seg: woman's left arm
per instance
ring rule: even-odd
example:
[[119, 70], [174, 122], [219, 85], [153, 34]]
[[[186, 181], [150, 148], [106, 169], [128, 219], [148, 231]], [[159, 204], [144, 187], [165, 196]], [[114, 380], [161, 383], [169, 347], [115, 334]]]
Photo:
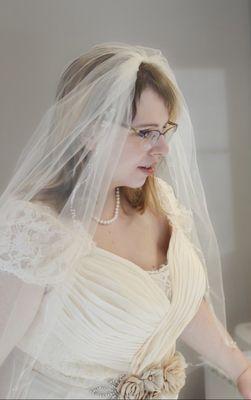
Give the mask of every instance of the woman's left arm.
[[[190, 322], [183, 331], [180, 337], [186, 343], [197, 352], [201, 354], [205, 358], [225, 371], [230, 378], [236, 383], [237, 387], [244, 399], [251, 399], [251, 363], [239, 348], [236, 346], [231, 347], [225, 343], [224, 338], [217, 326], [215, 319], [209, 306], [204, 297], [198, 311]], [[221, 326], [226, 338], [227, 337], [230, 341], [232, 339], [228, 332], [224, 328], [222, 324]]]

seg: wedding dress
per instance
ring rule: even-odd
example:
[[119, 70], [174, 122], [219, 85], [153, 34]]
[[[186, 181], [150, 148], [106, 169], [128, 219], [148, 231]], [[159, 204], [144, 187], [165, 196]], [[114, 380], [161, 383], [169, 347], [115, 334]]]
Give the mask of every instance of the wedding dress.
[[[13, 276], [22, 284], [37, 288], [34, 292], [34, 303], [28, 306], [33, 307], [32, 318], [23, 336], [13, 345], [0, 370], [1, 397], [10, 398], [83, 398], [89, 399], [118, 398], [117, 386], [122, 377], [135, 374], [139, 371], [175, 356], [176, 340], [196, 313], [200, 305], [206, 289], [206, 276], [196, 248], [189, 239], [192, 216], [176, 199], [172, 187], [159, 179], [162, 189], [162, 199], [172, 227], [172, 233], [167, 254], [167, 263], [160, 266], [158, 270], [147, 271], [130, 261], [107, 250], [99, 248], [93, 240], [87, 252], [85, 245], [85, 232], [80, 229], [77, 233], [58, 220], [53, 210], [44, 204], [15, 199], [10, 199], [6, 220], [6, 225], [1, 227], [0, 261], [1, 271]], [[31, 381], [26, 392], [17, 391], [13, 371], [10, 366], [15, 365], [17, 370], [24, 353], [32, 358], [36, 351], [36, 345], [44, 338], [46, 326], [43, 321], [53, 319], [53, 309], [50, 305], [51, 301], [55, 304], [55, 297], [63, 309], [54, 328], [45, 341], [42, 352], [36, 360], [29, 378]], [[70, 270], [63, 281], [57, 283], [55, 277], [60, 274], [60, 268], [70, 257], [71, 252], [79, 245], [79, 239], [83, 244], [83, 256], [76, 267]], [[159, 398], [178, 399], [179, 371], [175, 371], [170, 386], [173, 391], [168, 393], [163, 392]]]

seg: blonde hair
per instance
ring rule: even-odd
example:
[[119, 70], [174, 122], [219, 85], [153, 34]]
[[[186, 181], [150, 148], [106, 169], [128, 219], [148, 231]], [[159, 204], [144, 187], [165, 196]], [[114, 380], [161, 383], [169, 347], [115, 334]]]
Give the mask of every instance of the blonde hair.
[[[179, 98], [176, 87], [172, 82], [156, 65], [144, 62], [139, 65], [136, 79], [134, 96], [132, 104], [132, 121], [135, 117], [137, 112], [137, 104], [140, 99], [142, 93], [146, 88], [150, 88], [156, 92], [165, 102], [169, 116], [169, 119], [175, 122], [179, 113]], [[66, 202], [72, 191], [77, 181], [83, 167], [85, 159], [78, 163], [74, 177], [70, 173], [77, 164], [81, 155], [81, 150], [70, 159], [52, 181], [48, 184], [32, 198], [36, 201], [42, 201], [50, 205], [59, 212]], [[114, 55], [114, 53], [107, 54], [104, 56], [100, 56], [95, 59], [90, 59], [88, 52], [74, 60], [66, 69], [61, 76], [57, 87], [55, 99], [59, 101], [76, 87], [86, 76], [90, 72], [96, 67], [106, 60]], [[153, 175], [147, 177], [144, 185], [140, 188], [120, 187], [121, 199], [125, 199], [131, 208], [142, 214], [149, 207], [158, 214], [164, 212], [161, 206], [156, 186], [156, 179]], [[128, 214], [128, 212], [121, 201], [121, 205], [125, 213]]]

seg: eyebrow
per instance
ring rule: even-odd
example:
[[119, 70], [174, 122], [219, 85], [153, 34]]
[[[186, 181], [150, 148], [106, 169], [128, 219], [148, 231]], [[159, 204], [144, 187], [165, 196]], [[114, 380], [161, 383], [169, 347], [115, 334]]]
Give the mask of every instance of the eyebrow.
[[[134, 126], [134, 128], [139, 128], [151, 126], [157, 127], [160, 125], [153, 123], [145, 123], [143, 124], [142, 124]], [[164, 129], [164, 126], [168, 123], [169, 119], [163, 126]]]

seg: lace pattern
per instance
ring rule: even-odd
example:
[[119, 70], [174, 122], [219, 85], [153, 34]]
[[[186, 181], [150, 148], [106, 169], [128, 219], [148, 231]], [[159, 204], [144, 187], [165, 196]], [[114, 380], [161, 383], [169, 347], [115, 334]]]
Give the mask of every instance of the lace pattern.
[[33, 204], [27, 201], [11, 199], [4, 214], [0, 216], [0, 270], [6, 272], [14, 274], [19, 278], [28, 283], [35, 283], [41, 285], [58, 282], [63, 278], [69, 261], [66, 254], [66, 250], [72, 248], [73, 240], [73, 234], [65, 228], [61, 221], [57, 218], [53, 218], [53, 212], [48, 206]]
[[168, 264], [163, 264], [156, 270], [147, 271], [151, 277], [166, 294], [169, 300], [171, 301], [172, 291], [170, 275], [170, 272]]

